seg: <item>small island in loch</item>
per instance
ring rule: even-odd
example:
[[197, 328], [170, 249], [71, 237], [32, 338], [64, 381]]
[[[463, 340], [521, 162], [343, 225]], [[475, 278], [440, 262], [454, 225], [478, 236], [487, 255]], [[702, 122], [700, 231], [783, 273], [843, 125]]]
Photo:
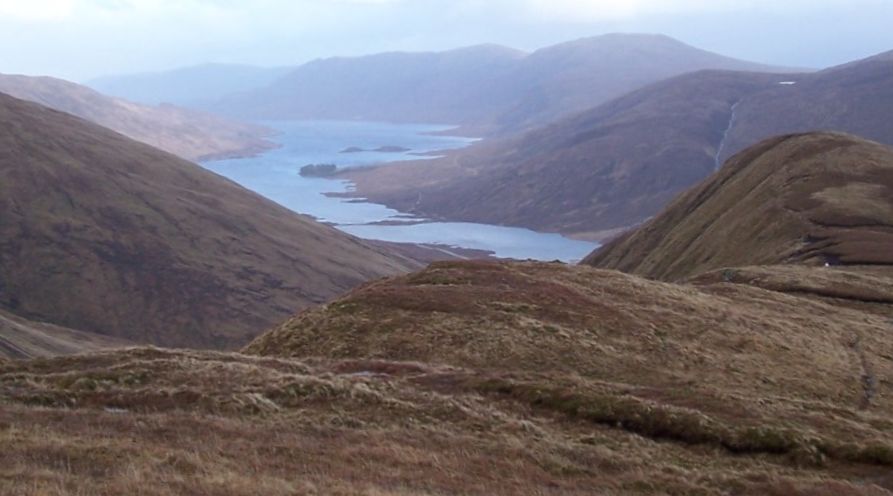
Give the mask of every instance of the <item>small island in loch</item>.
[[392, 145], [387, 145], [374, 149], [366, 149], [359, 147], [353, 146], [346, 148], [339, 153], [345, 154], [356, 153], [370, 152], [387, 153], [401, 153], [408, 152], [412, 151], [412, 149], [400, 146]]
[[382, 146], [372, 151], [383, 153], [400, 153], [412, 151], [411, 149], [405, 147], [392, 145], [385, 145], [387, 146]]
[[334, 175], [338, 171], [337, 165], [329, 163], [327, 164], [310, 164], [306, 165], [300, 169], [300, 175], [304, 177], [325, 177]]

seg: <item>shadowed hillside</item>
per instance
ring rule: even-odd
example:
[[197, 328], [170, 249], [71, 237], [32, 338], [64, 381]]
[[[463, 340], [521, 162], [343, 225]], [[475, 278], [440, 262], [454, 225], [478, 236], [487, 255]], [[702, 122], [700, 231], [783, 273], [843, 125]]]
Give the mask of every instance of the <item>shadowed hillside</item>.
[[278, 206], [198, 166], [69, 115], [0, 94], [0, 248], [0, 307], [23, 317], [138, 342], [174, 346], [231, 347], [242, 343], [304, 306], [322, 302], [364, 281], [418, 267], [415, 262], [372, 246]]
[[201, 112], [164, 105], [157, 107], [141, 105], [103, 95], [83, 86], [54, 78], [5, 75], [0, 75], [0, 92], [25, 100], [32, 101], [63, 112], [69, 113], [121, 133], [129, 137], [191, 160], [250, 155], [267, 150], [276, 146], [266, 138], [270, 131], [257, 126], [239, 123]]
[[718, 173], [677, 199], [662, 213], [642, 227], [612, 242], [589, 257], [585, 262], [598, 267], [616, 269], [652, 278], [677, 280], [724, 267], [791, 263], [815, 265], [856, 265], [893, 264], [893, 148], [844, 134], [814, 133], [773, 138], [736, 155]]

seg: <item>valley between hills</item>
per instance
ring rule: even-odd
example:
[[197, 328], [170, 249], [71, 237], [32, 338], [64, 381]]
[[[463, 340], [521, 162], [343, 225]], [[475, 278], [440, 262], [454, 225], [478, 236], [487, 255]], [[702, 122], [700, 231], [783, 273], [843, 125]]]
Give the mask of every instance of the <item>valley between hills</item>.
[[[721, 57], [660, 36], [611, 34], [526, 53], [490, 45], [443, 53], [399, 54], [324, 60], [287, 70], [231, 69], [239, 80], [214, 87], [242, 88], [213, 102], [189, 103], [182, 73], [126, 78], [145, 97], [180, 96], [190, 123], [214, 121], [193, 139], [150, 107], [52, 81], [16, 79], [30, 94], [0, 96], [0, 494], [318, 495], [893, 495], [893, 139], [887, 122], [893, 66], [889, 53], [822, 71], [793, 71]], [[265, 130], [237, 118], [343, 118], [341, 105], [363, 105], [363, 117], [386, 120], [447, 119], [488, 138], [442, 158], [347, 171], [359, 194], [408, 212], [438, 218], [518, 225], [606, 242], [578, 264], [448, 256], [427, 247], [360, 239], [281, 206], [186, 159], [267, 147]], [[55, 99], [69, 90], [86, 97], [67, 107]], [[374, 87], [357, 94], [368, 74], [377, 74]], [[464, 93], [451, 91], [469, 81], [486, 81]], [[137, 112], [105, 114], [106, 105]]]

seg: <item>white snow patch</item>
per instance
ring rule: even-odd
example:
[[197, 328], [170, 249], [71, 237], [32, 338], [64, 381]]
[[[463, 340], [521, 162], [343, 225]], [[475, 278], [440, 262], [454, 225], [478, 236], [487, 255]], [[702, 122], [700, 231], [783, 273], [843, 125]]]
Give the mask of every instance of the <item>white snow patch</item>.
[[783, 81], [778, 83], [780, 85], [784, 85], [788, 86], [795, 85], [798, 83], [795, 81]]

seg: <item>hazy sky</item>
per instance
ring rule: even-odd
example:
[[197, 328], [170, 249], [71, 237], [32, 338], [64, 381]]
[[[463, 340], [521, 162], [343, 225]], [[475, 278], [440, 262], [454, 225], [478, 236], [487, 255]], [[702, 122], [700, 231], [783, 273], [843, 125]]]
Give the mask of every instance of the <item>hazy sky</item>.
[[529, 50], [562, 41], [609, 32], [645, 32], [669, 34], [691, 44], [736, 57], [783, 65], [823, 67], [893, 49], [893, 0], [0, 0], [0, 72], [53, 75], [81, 81], [98, 75], [164, 69], [205, 62], [233, 62], [266, 65], [298, 64], [317, 57], [360, 54], [391, 50], [430, 50], [493, 42]]

